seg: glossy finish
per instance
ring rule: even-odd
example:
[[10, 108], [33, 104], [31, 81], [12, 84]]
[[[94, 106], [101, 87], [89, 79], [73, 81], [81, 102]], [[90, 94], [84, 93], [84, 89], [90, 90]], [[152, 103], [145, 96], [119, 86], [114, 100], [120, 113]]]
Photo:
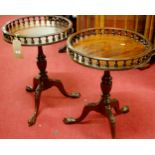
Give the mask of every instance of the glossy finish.
[[122, 36], [109, 34], [104, 34], [106, 35], [93, 35], [89, 37], [79, 41], [78, 42], [73, 44], [73, 48], [80, 53], [93, 58], [112, 58], [117, 60], [118, 59], [126, 59], [132, 57], [138, 56], [139, 55], [145, 51], [145, 46], [142, 44], [141, 44], [135, 40], [130, 38], [126, 36]]
[[101, 85], [100, 83], [102, 93], [100, 101], [96, 104], [97, 103], [90, 103], [84, 107], [80, 116], [76, 118], [70, 117], [64, 119], [64, 123], [68, 124], [72, 124], [80, 122], [92, 111], [95, 111], [100, 113], [108, 118], [110, 125], [112, 138], [116, 138], [115, 128], [116, 124], [115, 116], [112, 111], [113, 108], [116, 114], [128, 113], [129, 109], [127, 105], [121, 108], [119, 106], [119, 101], [116, 99], [111, 99], [110, 93], [112, 86], [112, 78], [110, 74], [110, 70], [123, 70], [130, 69], [142, 66], [146, 64], [150, 60], [153, 53], [152, 47], [150, 42], [141, 35], [132, 31], [125, 30], [121, 29], [111, 28], [106, 28], [102, 29], [98, 28], [99, 29], [89, 29], [79, 32], [73, 34], [69, 37], [68, 42], [68, 52], [71, 58], [76, 62], [82, 65], [93, 68], [104, 70], [104, 74], [101, 80]]
[[132, 31], [122, 29], [110, 28], [106, 28], [102, 29], [98, 28], [99, 29], [89, 29], [75, 33], [70, 36], [68, 40], [68, 51], [72, 59], [78, 63], [93, 68], [108, 70], [122, 70], [140, 67], [144, 66], [150, 59], [152, 55], [152, 47], [151, 43], [140, 34]]

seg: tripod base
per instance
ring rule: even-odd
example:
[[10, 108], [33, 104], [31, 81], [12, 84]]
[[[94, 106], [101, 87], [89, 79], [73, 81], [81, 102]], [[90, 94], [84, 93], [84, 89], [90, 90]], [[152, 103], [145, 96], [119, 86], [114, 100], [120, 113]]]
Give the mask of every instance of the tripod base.
[[129, 110], [128, 106], [125, 106], [121, 108], [119, 107], [119, 103], [117, 99], [110, 99], [110, 92], [112, 85], [112, 83], [110, 73], [109, 71], [105, 71], [103, 78], [102, 77], [101, 87], [103, 94], [100, 101], [96, 104], [97, 103], [90, 103], [88, 104], [84, 107], [82, 112], [80, 116], [76, 118], [71, 117], [65, 118], [63, 120], [65, 124], [74, 124], [82, 121], [91, 111], [95, 111], [99, 113], [100, 113], [108, 118], [110, 125], [111, 130], [112, 138], [115, 138], [115, 117], [113, 113], [112, 112], [112, 107], [115, 110], [116, 114], [120, 114], [127, 113]]
[[102, 107], [101, 104], [101, 102], [104, 100], [101, 100], [98, 104], [94, 103], [90, 103], [86, 105], [83, 109], [82, 113], [81, 114], [78, 118], [68, 117], [69, 118], [64, 118], [64, 120], [63, 120], [65, 124], [74, 124], [82, 121], [89, 113], [89, 112], [94, 111], [98, 112], [107, 117], [109, 121], [111, 129], [112, 138], [115, 138], [115, 118], [113, 113], [112, 112], [111, 108], [115, 108], [114, 109], [116, 113], [116, 114], [120, 114], [127, 113], [129, 110], [128, 106], [125, 106], [120, 109], [119, 107], [119, 103], [118, 100], [114, 99], [112, 99], [110, 103], [110, 106], [106, 106]]
[[40, 101], [40, 97], [43, 90], [45, 90], [54, 86], [57, 87], [62, 94], [67, 97], [76, 98], [80, 97], [80, 94], [76, 92], [67, 93], [61, 81], [59, 80], [53, 80], [46, 78], [48, 79], [43, 79], [43, 80], [38, 77], [36, 77], [35, 79], [34, 77], [33, 83], [33, 87], [29, 86], [26, 87], [26, 91], [29, 92], [35, 92], [35, 110], [31, 117], [28, 121], [29, 126], [33, 125], [34, 124], [35, 124], [39, 108]]
[[62, 94], [67, 97], [76, 98], [80, 97], [80, 94], [76, 92], [68, 93], [66, 91], [61, 81], [59, 80], [55, 80], [49, 79], [47, 75], [46, 68], [47, 64], [46, 57], [43, 52], [42, 46], [38, 46], [37, 67], [38, 66], [40, 72], [38, 76], [33, 79], [33, 86], [27, 86], [26, 89], [27, 92], [34, 92], [35, 94], [35, 110], [31, 117], [28, 121], [28, 125], [31, 126], [34, 124], [35, 124], [37, 117], [40, 103], [40, 99], [42, 91], [50, 88], [54, 86], [57, 87]]

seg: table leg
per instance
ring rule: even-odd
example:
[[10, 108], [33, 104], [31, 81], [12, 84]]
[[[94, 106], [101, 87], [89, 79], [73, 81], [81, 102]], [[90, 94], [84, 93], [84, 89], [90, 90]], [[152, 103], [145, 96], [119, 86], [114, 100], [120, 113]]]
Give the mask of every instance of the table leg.
[[62, 94], [67, 97], [76, 98], [80, 97], [80, 93], [76, 92], [67, 93], [67, 92], [64, 87], [61, 81], [59, 80], [50, 80], [50, 85], [53, 86], [57, 87]]
[[34, 92], [36, 89], [39, 83], [39, 77], [35, 77], [33, 80], [33, 86], [26, 86], [26, 91], [29, 92]]
[[90, 103], [88, 104], [84, 107], [82, 112], [81, 115], [77, 118], [70, 117], [66, 118], [63, 119], [65, 120], [63, 120], [65, 124], [72, 124], [80, 122], [90, 113], [88, 112], [95, 111], [96, 111], [98, 107], [95, 103]]
[[105, 111], [108, 118], [111, 130], [111, 132], [112, 138], [115, 138], [115, 123], [116, 121], [114, 116], [112, 112], [110, 107], [106, 107], [106, 110]]
[[67, 45], [65, 45], [59, 49], [58, 52], [61, 53], [65, 53], [67, 49]]
[[112, 99], [110, 105], [111, 103], [111, 107], [114, 108], [115, 112], [118, 114], [125, 113], [129, 112], [129, 110], [128, 106], [123, 106], [121, 109], [119, 106], [119, 101], [116, 99]]
[[120, 109], [119, 107], [119, 103], [117, 99], [110, 99], [110, 93], [112, 86], [112, 78], [109, 71], [105, 71], [103, 77], [102, 76], [101, 86], [102, 94], [101, 99], [98, 104], [92, 103], [91, 103], [87, 105], [83, 108], [83, 110], [81, 114], [78, 118], [68, 117], [69, 118], [64, 118], [64, 120], [63, 120], [65, 124], [72, 124], [77, 123], [83, 120], [91, 111], [95, 111], [104, 115], [108, 118], [111, 129], [112, 138], [115, 138], [115, 118], [113, 113], [112, 112], [111, 108], [114, 108], [117, 114], [127, 113], [129, 110], [127, 106], [124, 106], [124, 107]]
[[38, 84], [37, 88], [35, 90], [35, 110], [31, 117], [28, 121], [29, 126], [33, 126], [31, 125], [35, 124], [38, 113], [40, 102], [41, 93], [43, 88], [43, 83], [39, 83], [41, 84]]
[[31, 125], [35, 124], [37, 117], [40, 103], [40, 99], [41, 93], [42, 91], [50, 88], [54, 86], [56, 86], [64, 96], [73, 98], [77, 98], [80, 97], [80, 93], [77, 92], [67, 93], [61, 81], [59, 80], [53, 80], [48, 78], [46, 70], [47, 63], [46, 58], [43, 52], [42, 47], [43, 46], [38, 46], [38, 50], [37, 65], [38, 67], [40, 72], [38, 76], [33, 79], [33, 86], [28, 86], [26, 87], [26, 91], [31, 92], [35, 92], [35, 110], [33, 114], [29, 120], [28, 121], [29, 126], [33, 126]]

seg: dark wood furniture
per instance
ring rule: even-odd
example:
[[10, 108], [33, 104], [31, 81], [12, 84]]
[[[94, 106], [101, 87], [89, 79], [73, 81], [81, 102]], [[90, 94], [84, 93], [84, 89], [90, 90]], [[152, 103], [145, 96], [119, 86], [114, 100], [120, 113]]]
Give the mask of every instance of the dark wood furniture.
[[54, 86], [56, 86], [64, 96], [69, 97], [76, 98], [80, 96], [80, 94], [75, 92], [69, 93], [67, 93], [61, 81], [59, 80], [55, 80], [49, 79], [47, 73], [46, 69], [47, 63], [45, 54], [43, 52], [42, 46], [45, 45], [49, 45], [63, 40], [67, 38], [68, 36], [72, 31], [72, 25], [71, 21], [66, 18], [59, 16], [29, 16], [27, 17], [20, 18], [9, 22], [3, 26], [3, 35], [6, 42], [12, 43], [12, 41], [16, 38], [21, 42], [22, 46], [37, 46], [38, 48], [37, 64], [39, 71], [39, 75], [33, 79], [33, 86], [28, 86], [26, 87], [26, 91], [31, 92], [35, 92], [35, 109], [33, 114], [29, 120], [28, 121], [29, 126], [33, 125], [36, 121], [38, 113], [40, 101], [41, 94], [43, 90], [45, 90]]
[[150, 60], [153, 53], [152, 46], [150, 42], [140, 34], [135, 32], [123, 29], [111, 28], [92, 28], [88, 29], [72, 34], [68, 39], [68, 52], [72, 60], [84, 66], [97, 69], [104, 70], [104, 74], [101, 80], [100, 86], [102, 91], [101, 98], [98, 103], [90, 103], [85, 106], [81, 114], [78, 118], [74, 118], [70, 117], [68, 118], [64, 118], [64, 123], [69, 124], [77, 123], [83, 120], [87, 116], [89, 112], [94, 111], [98, 112], [102, 114], [108, 118], [110, 124], [111, 130], [112, 138], [115, 138], [115, 117], [112, 111], [113, 107], [116, 113], [116, 114], [120, 114], [127, 113], [129, 110], [128, 105], [121, 108], [119, 107], [119, 103], [117, 99], [110, 99], [110, 91], [112, 87], [112, 78], [109, 71], [115, 71], [131, 69], [140, 67], [145, 65]]
[[[64, 17], [68, 18], [73, 24], [73, 28], [72, 33], [76, 32], [76, 17], [72, 15], [64, 15]], [[67, 45], [65, 45], [59, 49], [59, 53], [65, 53], [67, 49]]]

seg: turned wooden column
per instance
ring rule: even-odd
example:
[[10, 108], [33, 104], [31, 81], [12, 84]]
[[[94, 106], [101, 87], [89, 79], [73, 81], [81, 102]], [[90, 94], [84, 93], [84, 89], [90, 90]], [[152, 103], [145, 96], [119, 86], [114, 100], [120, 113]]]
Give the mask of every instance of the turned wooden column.
[[54, 86], [57, 87], [62, 94], [67, 97], [76, 98], [80, 97], [80, 94], [78, 92], [74, 92], [68, 93], [67, 92], [64, 87], [61, 81], [59, 80], [55, 80], [49, 79], [46, 71], [47, 63], [45, 54], [43, 52], [42, 46], [38, 46], [37, 66], [39, 70], [39, 75], [33, 79], [33, 86], [28, 86], [26, 87], [26, 91], [31, 92], [35, 92], [35, 109], [32, 115], [28, 121], [29, 126], [33, 126], [31, 125], [35, 124], [37, 118], [40, 102], [41, 95], [42, 91], [52, 87]]

